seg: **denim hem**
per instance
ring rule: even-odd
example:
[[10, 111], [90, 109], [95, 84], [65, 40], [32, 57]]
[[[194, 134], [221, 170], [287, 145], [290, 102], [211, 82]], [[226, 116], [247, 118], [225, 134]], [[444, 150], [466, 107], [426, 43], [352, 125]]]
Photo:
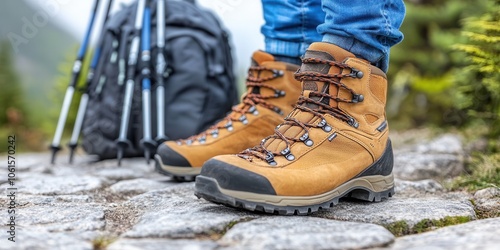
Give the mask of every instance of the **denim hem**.
[[270, 38], [266, 38], [265, 41], [265, 51], [270, 54], [291, 57], [300, 57], [304, 54], [308, 47], [309, 47], [310, 43], [302, 42], [293, 42], [274, 39]]

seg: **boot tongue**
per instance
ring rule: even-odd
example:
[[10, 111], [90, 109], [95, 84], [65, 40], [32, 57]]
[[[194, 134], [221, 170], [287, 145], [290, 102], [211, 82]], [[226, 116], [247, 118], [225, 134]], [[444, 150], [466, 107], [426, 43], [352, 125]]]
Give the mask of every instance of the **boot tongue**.
[[252, 66], [259, 66], [268, 61], [275, 61], [274, 56], [270, 54], [259, 50], [253, 53], [251, 63]]
[[[251, 66], [257, 67], [258, 66], [264, 66], [262, 65], [266, 62], [272, 61], [275, 61], [274, 56], [268, 53], [259, 50], [255, 52], [254, 52], [251, 59]], [[257, 87], [251, 87], [248, 91], [254, 94], [263, 94], [265, 93], [261, 93], [261, 88]], [[263, 77], [262, 72], [256, 71], [254, 71], [250, 73], [255, 77]]]
[[[353, 54], [335, 45], [326, 43], [313, 43], [305, 53], [304, 58], [311, 58], [342, 62], [347, 58], [351, 57], [355, 57]], [[324, 64], [319, 64], [303, 63], [300, 70], [302, 72], [309, 72], [325, 74], [339, 74], [342, 70], [337, 67]], [[318, 91], [329, 94], [333, 96], [337, 96], [338, 90], [336, 87], [330, 88], [328, 83], [313, 81], [303, 81], [303, 89], [306, 94], [310, 91]], [[312, 97], [311, 99], [336, 107], [338, 105], [335, 101], [331, 101], [326, 98]], [[319, 105], [308, 103], [306, 106], [313, 109], [317, 109]]]

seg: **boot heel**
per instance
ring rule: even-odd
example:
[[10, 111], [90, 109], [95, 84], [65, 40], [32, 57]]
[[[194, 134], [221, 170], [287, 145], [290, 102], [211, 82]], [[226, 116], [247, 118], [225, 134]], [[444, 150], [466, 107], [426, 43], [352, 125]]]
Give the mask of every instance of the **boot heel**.
[[349, 197], [361, 200], [372, 202], [379, 202], [383, 199], [386, 199], [391, 197], [395, 194], [394, 187], [391, 187], [390, 189], [383, 191], [379, 192], [375, 192], [365, 189], [357, 189], [353, 190], [344, 197]]

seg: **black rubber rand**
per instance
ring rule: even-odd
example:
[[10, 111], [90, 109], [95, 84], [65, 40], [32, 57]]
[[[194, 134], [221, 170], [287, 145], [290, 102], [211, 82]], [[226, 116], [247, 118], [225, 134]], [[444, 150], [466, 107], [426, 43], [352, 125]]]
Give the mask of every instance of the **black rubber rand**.
[[[219, 189], [220, 185], [214, 177], [204, 176], [203, 169], [201, 175], [196, 177], [195, 194], [198, 198], [202, 198], [212, 202], [232, 207], [267, 213], [283, 215], [307, 215], [318, 211], [319, 210], [332, 207], [338, 203], [340, 198], [348, 197], [371, 202], [377, 202], [393, 196], [395, 192], [393, 187], [387, 190], [380, 192], [374, 192], [363, 187], [353, 187], [340, 195], [326, 202], [320, 204], [305, 206], [278, 206], [270, 204], [254, 202], [236, 198], [222, 193]], [[389, 140], [383, 154], [380, 158], [364, 171], [352, 179], [365, 176], [374, 175], [381, 175], [386, 176], [392, 174], [393, 164], [393, 153], [391, 143]], [[260, 192], [257, 190], [244, 190], [243, 186], [239, 188], [230, 188], [230, 190], [253, 192], [264, 194], [271, 194], [270, 191]], [[258, 185], [254, 184], [252, 189], [256, 189]], [[263, 185], [268, 183], [259, 183]]]

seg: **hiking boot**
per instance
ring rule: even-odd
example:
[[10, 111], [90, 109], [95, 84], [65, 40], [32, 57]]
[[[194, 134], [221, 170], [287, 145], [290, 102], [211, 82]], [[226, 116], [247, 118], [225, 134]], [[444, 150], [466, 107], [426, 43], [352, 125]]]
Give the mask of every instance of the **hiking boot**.
[[275, 61], [273, 56], [262, 51], [258, 51], [253, 54], [252, 65], [249, 69], [247, 80], [247, 92], [243, 95], [241, 103], [233, 107], [232, 112], [219, 122], [201, 133], [184, 140], [166, 142], [159, 146], [155, 158], [157, 171], [166, 175], [173, 176], [178, 180], [188, 180], [199, 174], [203, 163], [212, 157], [223, 154], [234, 154], [259, 143], [261, 139], [273, 133], [274, 129], [293, 108], [301, 92], [300, 82], [294, 79], [294, 73], [299, 69], [298, 65]]
[[386, 75], [380, 69], [344, 50], [332, 44], [324, 43], [314, 43], [309, 48], [302, 60], [303, 64], [295, 76], [303, 85], [303, 90], [296, 107], [276, 129], [274, 134], [264, 139], [259, 145], [235, 155], [225, 155], [214, 157], [205, 163], [200, 174], [196, 179], [195, 195], [213, 202], [254, 211], [282, 214], [307, 214], [335, 205], [341, 197], [351, 197], [368, 201], [379, 201], [394, 194], [393, 169], [393, 156], [391, 144], [388, 138], [389, 132], [385, 112], [387, 85]]

